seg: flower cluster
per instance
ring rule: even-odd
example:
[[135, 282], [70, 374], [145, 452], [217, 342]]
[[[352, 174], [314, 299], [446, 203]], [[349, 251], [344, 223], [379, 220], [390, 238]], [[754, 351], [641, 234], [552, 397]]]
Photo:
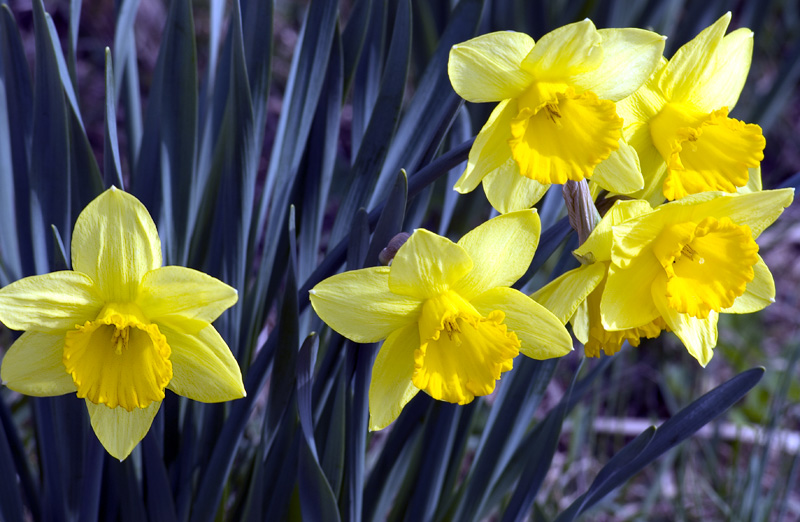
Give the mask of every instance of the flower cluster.
[[[773, 302], [776, 288], [755, 241], [792, 201], [793, 190], [760, 191], [760, 168], [765, 142], [759, 127], [729, 117], [746, 79], [752, 52], [752, 33], [744, 28], [725, 35], [731, 17], [728, 13], [676, 52], [669, 62], [663, 56], [665, 36], [639, 29], [596, 29], [589, 19], [558, 28], [537, 41], [522, 33], [497, 31], [452, 47], [447, 71], [456, 92], [470, 102], [498, 102], [475, 141], [455, 190], [466, 194], [481, 184], [491, 205], [501, 213], [454, 242], [423, 229], [415, 230], [388, 265], [340, 273], [324, 280], [309, 292], [312, 308], [333, 329], [357, 343], [384, 342], [374, 363], [369, 397], [370, 429], [386, 428], [420, 390], [435, 399], [463, 405], [491, 393], [519, 353], [535, 359], [559, 358], [573, 350], [567, 322], [589, 356], [617, 353], [625, 340], [636, 347], [641, 339], [672, 330], [702, 366], [708, 364], [716, 344], [718, 314], [755, 312]], [[111, 455], [124, 460], [147, 432], [167, 390], [204, 402], [232, 400], [246, 394], [237, 362], [211, 322], [237, 301], [237, 291], [214, 278], [184, 267], [162, 267], [160, 238], [146, 208], [132, 196], [112, 188], [90, 203], [77, 219], [71, 249], [73, 270], [25, 278], [0, 289], [0, 321], [10, 328], [25, 331], [2, 360], [2, 380], [12, 389], [38, 397], [74, 393], [85, 399], [95, 433]], [[539, 240], [541, 222], [533, 206], [551, 185], [590, 181], [592, 194], [629, 195], [613, 205], [575, 253], [582, 264], [530, 296], [510, 287], [527, 272]]]
[[[664, 330], [674, 331], [694, 357], [705, 367], [716, 343], [718, 314], [754, 312], [773, 302], [775, 290], [771, 274], [760, 257], [755, 239], [792, 202], [793, 190], [761, 191], [759, 169], [765, 143], [759, 127], [727, 117], [743, 87], [752, 55], [752, 33], [744, 28], [724, 36], [731, 16], [727, 14], [666, 60], [663, 36], [639, 29], [596, 29], [589, 19], [556, 29], [537, 42], [521, 32], [496, 32], [453, 46], [447, 71], [456, 92], [470, 102], [499, 102], [474, 141], [465, 171], [454, 187], [463, 194], [482, 184], [488, 200], [502, 215], [480, 226], [455, 243], [424, 230], [416, 230], [389, 266], [346, 272], [322, 282], [311, 291], [311, 302], [318, 315], [335, 330], [358, 343], [386, 339], [375, 362], [370, 393], [371, 429], [380, 429], [391, 423], [419, 389], [436, 399], [463, 404], [493, 391], [496, 381], [519, 352], [538, 359], [566, 354], [571, 347], [562, 325], [570, 321], [588, 356], [617, 353], [625, 340], [637, 347], [642, 337], [657, 337]], [[527, 270], [540, 231], [536, 214], [527, 210], [541, 198], [550, 185], [579, 182], [592, 181], [592, 193], [626, 194], [638, 199], [618, 200], [575, 253], [583, 266], [565, 273], [529, 298], [508, 287]]]

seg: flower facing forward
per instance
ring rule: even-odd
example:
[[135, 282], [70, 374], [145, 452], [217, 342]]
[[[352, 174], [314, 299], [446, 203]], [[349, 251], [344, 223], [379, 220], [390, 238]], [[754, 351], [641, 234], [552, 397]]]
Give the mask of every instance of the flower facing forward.
[[165, 387], [182, 396], [205, 402], [220, 402], [245, 396], [240, 370], [227, 345], [210, 323], [238, 300], [236, 290], [214, 278], [194, 270], [175, 266], [162, 267], [161, 245], [154, 222], [143, 205], [131, 195], [112, 187], [91, 202], [80, 214], [75, 225], [71, 248], [73, 271], [62, 271], [25, 278], [0, 289], [0, 321], [13, 330], [26, 330], [5, 355], [2, 363], [1, 378], [10, 389], [33, 396], [53, 396], [74, 392], [86, 402], [93, 429], [108, 453], [121, 460], [126, 458], [148, 431], [165, 395]]
[[734, 192], [748, 183], [749, 172], [759, 166], [763, 156], [765, 141], [760, 127], [727, 117], [740, 95], [750, 67], [753, 45], [753, 32], [743, 28], [724, 35], [732, 16], [727, 13], [676, 52], [669, 62], [665, 61], [641, 89], [618, 105], [618, 111], [625, 121], [625, 137], [638, 154], [646, 186], [638, 195], [658, 204], [665, 197], [670, 200], [705, 191]]
[[565, 273], [532, 295], [535, 300], [553, 312], [565, 324], [570, 321], [576, 338], [583, 343], [586, 356], [597, 357], [602, 350], [607, 356], [619, 352], [624, 341], [628, 341], [634, 347], [639, 346], [641, 337], [655, 338], [668, 327], [662, 318], [658, 317], [648, 324], [617, 331], [609, 331], [604, 328], [601, 320], [600, 303], [611, 263], [612, 239], [612, 227], [634, 217], [650, 212], [652, 208], [645, 200], [616, 201], [587, 239], [573, 254], [582, 262], [581, 266]]
[[660, 206], [653, 211], [628, 220], [614, 227], [610, 269], [600, 305], [603, 328], [610, 331], [641, 327], [661, 319], [682, 341], [690, 353], [704, 366], [710, 361], [717, 338], [717, 324], [719, 313], [747, 313], [760, 310], [774, 301], [775, 289], [771, 273], [759, 255], [755, 240], [781, 213], [793, 200], [793, 189], [784, 189], [736, 195], [709, 192], [688, 196], [680, 200]]
[[[500, 102], [478, 135], [470, 152], [467, 168], [454, 187], [461, 193], [471, 192], [482, 182], [489, 200], [501, 213], [529, 207], [539, 199], [550, 185], [591, 177], [605, 188], [622, 193], [639, 190], [644, 184], [633, 152], [621, 140], [623, 121], [616, 112], [615, 103], [636, 91], [658, 66], [664, 47], [664, 36], [638, 29], [596, 29], [590, 20], [586, 20], [559, 28], [544, 36], [538, 43], [524, 33], [498, 32], [484, 35], [454, 46], [450, 53], [448, 72], [453, 87], [460, 96], [471, 102]], [[595, 165], [610, 157], [614, 167], [595, 173]]]
[[311, 303], [318, 315], [336, 331], [356, 342], [368, 343], [386, 339], [374, 363], [369, 396], [372, 430], [383, 429], [397, 417], [406, 403], [421, 389], [435, 399], [462, 404], [492, 392], [501, 373], [511, 369], [514, 357], [520, 352], [537, 360], [561, 356], [572, 350], [571, 337], [555, 316], [530, 298], [509, 286], [525, 273], [532, 259], [539, 238], [540, 222], [534, 209], [507, 214], [488, 221], [467, 234], [457, 243], [423, 229], [417, 230], [397, 252], [390, 267], [375, 267], [342, 273], [323, 281], [310, 291]]

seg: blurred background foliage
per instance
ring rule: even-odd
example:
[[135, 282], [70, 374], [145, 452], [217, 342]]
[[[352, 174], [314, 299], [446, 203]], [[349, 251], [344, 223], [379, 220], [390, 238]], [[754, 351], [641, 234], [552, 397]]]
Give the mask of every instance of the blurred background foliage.
[[[283, 518], [334, 520], [512, 519], [550, 520], [571, 507], [609, 463], [626, 446], [635, 450], [639, 435], [747, 368], [766, 366], [762, 382], [719, 421], [709, 425], [597, 504], [583, 520], [800, 520], [800, 414], [799, 343], [800, 207], [795, 203], [759, 241], [778, 288], [777, 302], [760, 314], [722, 317], [716, 356], [704, 371], [671, 334], [581, 366], [581, 348], [557, 363], [519, 362], [493, 396], [465, 407], [434, 403], [420, 393], [391, 429], [366, 436], [365, 394], [374, 346], [357, 347], [324, 329], [305, 309], [304, 290], [326, 273], [378, 262], [372, 257], [396, 231], [424, 226], [456, 239], [491, 215], [481, 190], [457, 198], [451, 188], [467, 149], [461, 145], [480, 129], [492, 105], [463, 105], [450, 88], [445, 69], [448, 46], [478, 34], [505, 29], [527, 32], [536, 38], [561, 25], [590, 17], [599, 28], [636, 26], [668, 35], [667, 56], [728, 10], [734, 12], [731, 28], [748, 27], [756, 33], [751, 74], [732, 116], [761, 125], [768, 142], [762, 167], [764, 188], [799, 185], [800, 174], [800, 5], [793, 0], [737, 1], [642, 0], [636, 1], [426, 0], [200, 1], [44, 1], [54, 32], [47, 32], [38, 0], [6, 0], [2, 25], [4, 79], [30, 91], [8, 117], [49, 100], [60, 100], [61, 138], [34, 120], [9, 129], [26, 138], [27, 153], [14, 155], [14, 175], [31, 170], [31, 191], [37, 191], [35, 174], [69, 164], [72, 201], [53, 222], [67, 247], [72, 221], [98, 185], [122, 182], [147, 204], [159, 224], [168, 262], [205, 269], [240, 289], [240, 306], [222, 317], [220, 329], [240, 361], [250, 397], [229, 405], [196, 405], [170, 396], [141, 449], [123, 464], [111, 461], [87, 432], [88, 424], [74, 397], [34, 400], [1, 389], [3, 429], [10, 439], [26, 518], [64, 520], [104, 513], [107, 520], [257, 520]], [[523, 287], [531, 292], [572, 265], [573, 238], [564, 226], [558, 191], [539, 204], [545, 233], [534, 265], [542, 268]], [[45, 246], [21, 246], [16, 272], [6, 249], [1, 284], [58, 263], [48, 234]], [[58, 433], [61, 457], [47, 454], [47, 425]], [[42, 230], [17, 222], [20, 246]], [[35, 92], [31, 85], [65, 85], [53, 93]], [[1, 331], [0, 346], [10, 346], [12, 333]], [[527, 447], [543, 441], [550, 444], [552, 464], [547, 450]], [[16, 199], [27, 197], [24, 186], [16, 183]]]

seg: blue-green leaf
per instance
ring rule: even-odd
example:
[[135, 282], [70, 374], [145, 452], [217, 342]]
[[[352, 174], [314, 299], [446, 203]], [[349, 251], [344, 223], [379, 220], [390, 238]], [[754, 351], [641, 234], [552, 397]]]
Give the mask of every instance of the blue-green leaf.
[[557, 522], [567, 522], [575, 519], [658, 457], [690, 436], [733, 405], [760, 381], [764, 372], [764, 368], [754, 368], [738, 375], [712, 390], [690, 404], [661, 425], [652, 437], [645, 432], [630, 443], [631, 449], [624, 448], [625, 458], [613, 458], [601, 471], [585, 493], [557, 518]]
[[110, 49], [106, 48], [105, 53], [106, 62], [105, 81], [106, 90], [105, 111], [104, 154], [104, 177], [106, 187], [115, 186], [124, 190], [124, 186], [122, 178], [117, 135], [115, 83]]

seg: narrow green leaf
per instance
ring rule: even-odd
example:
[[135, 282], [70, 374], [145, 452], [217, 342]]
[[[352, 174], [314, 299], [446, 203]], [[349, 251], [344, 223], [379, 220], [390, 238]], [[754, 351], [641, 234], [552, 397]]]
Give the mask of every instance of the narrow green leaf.
[[465, 484], [465, 491], [455, 513], [456, 519], [481, 513], [493, 486], [521, 443], [548, 384], [552, 378], [558, 360], [535, 361], [522, 357], [517, 360], [513, 370], [505, 374], [498, 387], [497, 396], [486, 422], [481, 438], [476, 449], [475, 459]]
[[195, 172], [195, 155], [197, 136], [197, 109], [198, 105], [196, 53], [191, 2], [187, 0], [176, 0], [171, 2], [150, 92], [141, 145], [138, 155], [135, 175], [131, 176], [132, 191], [147, 207], [153, 216], [158, 216], [159, 231], [169, 239], [164, 242], [167, 263], [182, 259], [182, 244], [172, 239], [187, 237], [188, 200], [194, 186]]
[[424, 443], [418, 476], [418, 480], [414, 481], [414, 490], [409, 502], [406, 517], [410, 520], [431, 520], [438, 506], [447, 470], [453, 454], [453, 444], [457, 436], [456, 430], [459, 426], [459, 418], [462, 412], [459, 405], [435, 402], [432, 408], [432, 413], [426, 423], [426, 431], [423, 435]]
[[356, 160], [361, 143], [379, 92], [388, 37], [387, 32], [387, 15], [390, 3], [371, 0], [371, 5], [362, 51], [354, 70], [352, 103], [353, 111], [351, 135], [351, 164]]
[[40, 467], [42, 478], [42, 517], [46, 520], [61, 520], [62, 514], [68, 511], [65, 487], [68, 483], [66, 479], [66, 473], [61, 464], [60, 444], [56, 437], [58, 432], [54, 420], [54, 398], [33, 398], [33, 416], [35, 420], [37, 433], [37, 442], [39, 447]]
[[[113, 62], [117, 64], [117, 68], [114, 75], [114, 91], [117, 96], [122, 92], [123, 85], [122, 80], [125, 73], [125, 69], [124, 65], [127, 61], [128, 54], [132, 52], [135, 54], [135, 47], [133, 27], [138, 9], [141, 0], [120, 0], [118, 7], [114, 33], [113, 50]], [[115, 103], [119, 100], [116, 98]]]
[[297, 372], [297, 408], [303, 436], [303, 440], [300, 444], [298, 468], [298, 484], [301, 509], [304, 520], [325, 521], [340, 521], [336, 497], [319, 463], [314, 435], [312, 419], [311, 390], [311, 381], [316, 355], [317, 336], [312, 333], [303, 344], [298, 355]]
[[33, 100], [30, 74], [18, 28], [9, 7], [4, 4], [0, 8], [0, 220], [8, 225], [0, 228], [0, 249], [3, 253], [3, 271], [6, 275], [5, 284], [35, 272], [33, 260], [33, 250], [29, 206], [30, 199], [29, 180], [29, 149], [31, 141]]
[[40, 150], [46, 150], [48, 154], [32, 154], [30, 175], [31, 201], [31, 234], [33, 245], [35, 268], [37, 273], [49, 272], [48, 262], [51, 257], [47, 228], [53, 224], [66, 231], [71, 230], [69, 132], [64, 94], [60, 79], [56, 52], [50, 36], [46, 14], [41, 0], [35, 0], [33, 4], [36, 51], [32, 140]]
[[51, 261], [51, 265], [54, 270], [66, 270], [70, 269], [69, 257], [66, 252], [63, 241], [58, 229], [55, 225], [51, 225], [52, 236], [53, 240], [53, 247], [52, 251], [54, 256]]
[[379, 254], [388, 244], [394, 236], [403, 230], [408, 192], [408, 182], [405, 171], [401, 171], [396, 175], [396, 180], [385, 206], [383, 208], [376, 224], [370, 245], [365, 258], [365, 266], [377, 266], [379, 262]]
[[[322, 467], [334, 493], [338, 498], [341, 488], [344, 469], [345, 441], [345, 400], [346, 380], [342, 377], [342, 372], [337, 372], [335, 377], [332, 410], [329, 423], [325, 431]], [[321, 420], [317, 426], [324, 426]]]
[[661, 425], [646, 445], [642, 443], [648, 436], [642, 435], [633, 441], [634, 449], [641, 449], [634, 457], [632, 450], [624, 450], [628, 459], [612, 459], [598, 475], [587, 491], [557, 518], [557, 522], [565, 522], [576, 519], [579, 515], [589, 509], [611, 492], [667, 451], [680, 443], [732, 406], [760, 381], [764, 372], [764, 368], [754, 368], [738, 375], [712, 390], [690, 404]]
[[103, 463], [106, 452], [96, 437], [90, 435], [85, 437], [85, 465], [79, 493], [80, 502], [78, 514], [78, 520], [97, 520], [99, 513], [103, 472]]
[[475, 35], [483, 6], [483, 0], [461, 0], [454, 9], [447, 26], [427, 67], [420, 80], [416, 91], [401, 121], [386, 157], [370, 205], [375, 205], [384, 197], [395, 173], [401, 168], [413, 173], [433, 157], [462, 102], [452, 89], [447, 72], [447, 65], [450, 49], [454, 44], [468, 40]]
[[298, 49], [293, 58], [291, 69], [285, 92], [284, 103], [274, 142], [258, 219], [258, 229], [261, 230], [268, 216], [281, 216], [286, 203], [273, 205], [276, 210], [267, 214], [272, 202], [282, 202], [290, 191], [302, 156], [324, 82], [325, 75], [338, 14], [338, 3], [327, 0], [312, 0], [298, 39]]
[[533, 443], [524, 448], [526, 450], [525, 467], [514, 492], [503, 516], [503, 522], [509, 521], [520, 522], [525, 519], [551, 466], [561, 434], [563, 422], [566, 414], [570, 396], [581, 367], [575, 373], [568, 389], [560, 402], [539, 425], [539, 433]]
[[82, 4], [82, 0], [70, 0], [69, 33], [68, 64], [71, 81], [73, 86], [77, 86], [76, 54], [77, 44], [80, 22], [80, 17]]
[[335, 167], [339, 140], [343, 81], [341, 40], [337, 30], [335, 34], [325, 84], [311, 130], [307, 152], [300, 173], [302, 177], [301, 185], [303, 189], [298, 196], [301, 200], [301, 216], [298, 257], [298, 280], [304, 281], [317, 265], [324, 220], [329, 202], [329, 195]]
[[118, 65], [115, 71], [115, 94], [123, 101], [125, 108], [125, 119], [127, 139], [127, 159], [130, 173], [136, 173], [138, 169], [138, 159], [143, 131], [141, 98], [139, 80], [136, 45], [133, 30], [133, 25], [140, 0], [121, 0], [124, 2], [118, 8], [113, 51], [114, 55], [113, 61]]
[[110, 49], [106, 47], [105, 54], [106, 61], [105, 78], [106, 93], [105, 106], [104, 158], [104, 177], [106, 187], [116, 186], [124, 191], [124, 186], [122, 178], [117, 136], [116, 105], [115, 87], [112, 61]]
[[172, 491], [163, 459], [162, 451], [154, 429], [151, 429], [142, 442], [142, 457], [147, 497], [147, 509], [149, 516], [149, 520], [156, 522], [173, 522], [178, 521], [172, 496]]
[[411, 16], [409, 0], [399, 0], [395, 17], [391, 44], [379, 92], [367, 127], [349, 178], [344, 185], [349, 188], [346, 197], [340, 205], [331, 235], [332, 241], [338, 241], [348, 230], [353, 216], [358, 208], [364, 207], [371, 197], [377, 180], [375, 172], [379, 170], [387, 153], [391, 138], [395, 131], [404, 94], [410, 58], [411, 26]]
[[13, 462], [14, 471], [19, 479], [20, 486], [25, 498], [25, 502], [35, 521], [41, 519], [41, 513], [40, 496], [37, 482], [34, 481], [31, 465], [26, 456], [25, 450], [19, 433], [16, 428], [9, 409], [5, 401], [0, 397], [0, 428], [3, 432], [3, 436], [7, 442]]
[[354, 4], [347, 23], [342, 34], [343, 60], [344, 81], [343, 94], [348, 92], [357, 67], [359, 66], [365, 41], [368, 33], [371, 28], [370, 19], [371, 12], [374, 8], [374, 0], [357, 0]]
[[22, 496], [16, 480], [17, 475], [9, 442], [6, 436], [5, 425], [0, 430], [0, 480], [4, 486], [0, 488], [0, 518], [11, 521], [16, 520], [24, 520], [23, 511]]

